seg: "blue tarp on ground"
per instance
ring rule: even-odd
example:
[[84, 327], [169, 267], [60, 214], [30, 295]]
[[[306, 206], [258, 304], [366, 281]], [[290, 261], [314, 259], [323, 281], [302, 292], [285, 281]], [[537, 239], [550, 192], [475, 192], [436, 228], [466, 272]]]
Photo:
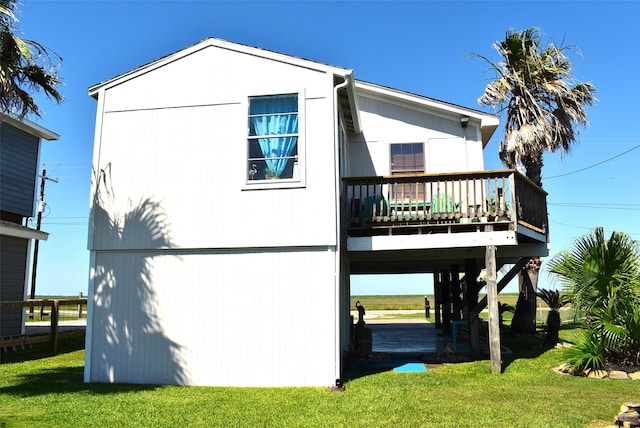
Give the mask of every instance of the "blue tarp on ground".
[[424, 363], [407, 363], [403, 365], [393, 369], [394, 372], [401, 372], [405, 373], [412, 372], [425, 372], [427, 371], [426, 367]]

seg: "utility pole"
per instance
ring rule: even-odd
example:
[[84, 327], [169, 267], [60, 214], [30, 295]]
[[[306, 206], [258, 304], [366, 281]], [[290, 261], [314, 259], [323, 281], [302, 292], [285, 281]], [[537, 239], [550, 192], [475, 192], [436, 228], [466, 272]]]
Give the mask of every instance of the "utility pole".
[[[36, 228], [39, 232], [41, 228], [42, 215], [45, 206], [44, 197], [45, 182], [48, 180], [58, 184], [58, 179], [47, 177], [46, 169], [44, 169], [44, 163], [41, 177], [40, 192], [38, 208]], [[39, 246], [39, 240], [36, 238], [34, 246], [34, 251], [32, 269], [30, 299], [35, 299], [36, 277]], [[29, 318], [33, 320], [33, 313], [34, 307], [31, 305], [30, 310]]]

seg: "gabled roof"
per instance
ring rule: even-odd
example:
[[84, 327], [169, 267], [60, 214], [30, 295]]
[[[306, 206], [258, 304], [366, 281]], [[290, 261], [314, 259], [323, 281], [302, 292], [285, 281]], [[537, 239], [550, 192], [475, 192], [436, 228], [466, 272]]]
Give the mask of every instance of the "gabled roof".
[[106, 89], [142, 74], [189, 55], [208, 47], [216, 47], [281, 62], [315, 70], [331, 73], [338, 76], [346, 77], [346, 75], [351, 74], [352, 70], [334, 66], [290, 55], [278, 53], [260, 48], [236, 43], [214, 38], [207, 38], [188, 47], [160, 58], [107, 80], [94, 85], [89, 88], [89, 95], [96, 98], [100, 89]]
[[357, 92], [361, 91], [372, 94], [387, 101], [402, 104], [412, 105], [417, 108], [443, 112], [454, 116], [465, 117], [475, 120], [479, 122], [482, 136], [483, 146], [484, 148], [499, 125], [499, 117], [495, 115], [490, 114], [477, 110], [407, 92], [367, 82], [356, 80], [355, 84]]
[[215, 47], [297, 66], [328, 73], [333, 74], [337, 83], [346, 83], [346, 99], [342, 96], [340, 101], [348, 117], [347, 122], [356, 133], [360, 133], [359, 116], [353, 82], [353, 70], [334, 66], [294, 56], [236, 43], [214, 38], [207, 38], [195, 44], [124, 73], [89, 87], [89, 95], [97, 99], [100, 91], [117, 85], [170, 63], [209, 47]]
[[424, 108], [451, 113], [477, 120], [480, 124], [483, 146], [487, 144], [499, 124], [499, 117], [472, 109], [414, 94], [362, 81], [356, 81], [353, 76], [353, 70], [326, 64], [311, 60], [254, 47], [231, 42], [215, 38], [207, 38], [195, 44], [97, 84], [89, 87], [89, 95], [97, 99], [100, 91], [117, 85], [184, 57], [211, 46], [281, 62], [309, 69], [333, 74], [335, 85], [343, 85], [346, 92], [346, 97], [340, 96], [340, 102], [346, 117], [347, 126], [357, 133], [361, 132], [359, 116], [359, 110], [355, 93], [356, 89], [375, 93], [389, 100], [401, 103], [409, 103]]
[[34, 136], [48, 140], [59, 140], [60, 135], [29, 120], [25, 118], [22, 118], [14, 114], [10, 113], [8, 114], [0, 114], [0, 122], [7, 123], [14, 127]]

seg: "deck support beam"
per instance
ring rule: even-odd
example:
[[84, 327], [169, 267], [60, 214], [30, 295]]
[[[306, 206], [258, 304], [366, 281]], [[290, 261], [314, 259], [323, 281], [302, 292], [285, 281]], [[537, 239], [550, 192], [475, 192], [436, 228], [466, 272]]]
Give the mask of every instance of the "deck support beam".
[[461, 285], [459, 271], [459, 267], [456, 265], [450, 265], [450, 272], [451, 284], [450, 288], [452, 309], [452, 321], [457, 321], [462, 319], [462, 310], [463, 300], [461, 297]]
[[472, 317], [472, 309], [478, 304], [479, 291], [480, 289], [477, 282], [478, 273], [477, 265], [475, 259], [467, 259], [465, 262], [465, 280], [467, 285], [465, 295], [465, 318], [468, 319], [469, 325], [470, 349], [472, 358], [478, 358], [480, 354], [480, 340], [479, 317], [476, 315]]
[[[521, 270], [524, 266], [530, 259], [525, 257], [520, 259], [501, 279], [497, 284], [498, 293], [502, 291], [508, 284]], [[470, 318], [477, 317], [484, 308], [487, 307], [487, 295], [477, 302], [477, 304], [473, 308], [470, 313]]]
[[442, 326], [443, 334], [447, 335], [451, 335], [452, 307], [451, 282], [450, 277], [450, 271], [446, 270], [442, 270], [440, 273], [441, 281], [441, 293], [443, 306], [442, 311]]
[[500, 332], [498, 302], [497, 296], [498, 294], [497, 288], [496, 257], [496, 247], [492, 245], [486, 246], [485, 266], [487, 277], [486, 285], [487, 289], [487, 296], [489, 311], [489, 344], [490, 350], [491, 370], [493, 374], [501, 374], [501, 355]]
[[442, 328], [442, 293], [440, 277], [439, 272], [433, 273], [434, 285], [434, 299], [435, 321], [435, 327], [438, 329]]

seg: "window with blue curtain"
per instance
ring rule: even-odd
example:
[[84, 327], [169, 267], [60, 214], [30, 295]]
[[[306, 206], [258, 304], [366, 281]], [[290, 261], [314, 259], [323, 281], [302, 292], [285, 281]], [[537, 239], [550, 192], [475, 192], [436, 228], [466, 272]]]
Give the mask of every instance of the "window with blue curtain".
[[248, 137], [249, 152], [248, 165], [248, 180], [261, 180], [283, 178], [293, 178], [294, 165], [297, 161], [298, 155], [298, 94], [285, 94], [281, 95], [262, 96], [249, 98]]

